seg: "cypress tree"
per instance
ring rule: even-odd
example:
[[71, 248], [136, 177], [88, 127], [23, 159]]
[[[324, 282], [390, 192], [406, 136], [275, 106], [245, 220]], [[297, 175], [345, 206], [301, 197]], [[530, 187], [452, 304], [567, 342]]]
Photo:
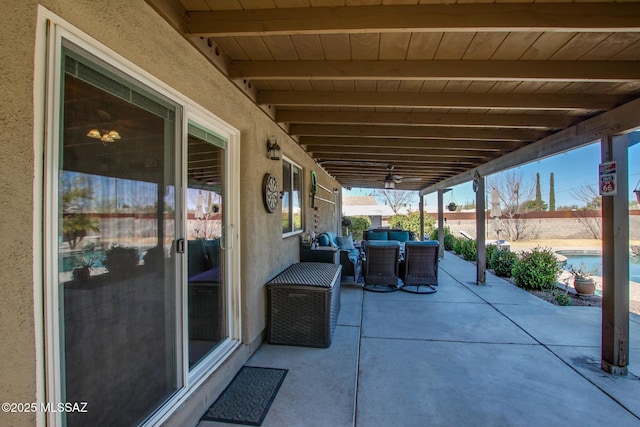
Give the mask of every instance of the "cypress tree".
[[542, 198], [541, 193], [540, 174], [536, 172], [536, 180], [535, 201], [535, 205], [537, 210], [542, 210]]
[[554, 174], [552, 171], [550, 174], [550, 180], [549, 201], [549, 210], [551, 211], [555, 211], [555, 197], [554, 178]]

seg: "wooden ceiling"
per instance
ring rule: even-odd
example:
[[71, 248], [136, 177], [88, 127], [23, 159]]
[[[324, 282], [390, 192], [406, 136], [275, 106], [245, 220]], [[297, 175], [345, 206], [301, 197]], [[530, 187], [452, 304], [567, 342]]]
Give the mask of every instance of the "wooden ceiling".
[[393, 174], [414, 178], [396, 185], [397, 189], [420, 190], [477, 167], [640, 96], [640, 2], [563, 2], [559, 1], [494, 3], [481, 0], [448, 1], [396, 0], [146, 0], [152, 6], [305, 148], [313, 158], [345, 187], [383, 188], [388, 164], [394, 165]]

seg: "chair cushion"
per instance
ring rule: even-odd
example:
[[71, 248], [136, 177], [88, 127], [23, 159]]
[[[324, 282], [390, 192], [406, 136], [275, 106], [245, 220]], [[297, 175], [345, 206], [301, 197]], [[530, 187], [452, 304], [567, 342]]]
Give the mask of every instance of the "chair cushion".
[[394, 240], [400, 242], [405, 242], [409, 241], [409, 232], [407, 231], [389, 231], [388, 234], [388, 239], [390, 240]]
[[439, 241], [435, 240], [428, 240], [424, 241], [414, 241], [406, 242], [405, 246], [437, 246], [439, 245]]
[[396, 241], [382, 240], [370, 240], [366, 243], [368, 247], [377, 246], [386, 246], [384, 247], [391, 246], [401, 246], [400, 242]]
[[366, 233], [366, 239], [369, 240], [389, 240], [388, 236], [388, 232], [384, 231], [376, 232], [370, 231]]
[[347, 250], [347, 251], [351, 250], [356, 249], [354, 245], [353, 238], [351, 235], [347, 235], [349, 236], [345, 236], [337, 237], [338, 247], [339, 245], [340, 250]]

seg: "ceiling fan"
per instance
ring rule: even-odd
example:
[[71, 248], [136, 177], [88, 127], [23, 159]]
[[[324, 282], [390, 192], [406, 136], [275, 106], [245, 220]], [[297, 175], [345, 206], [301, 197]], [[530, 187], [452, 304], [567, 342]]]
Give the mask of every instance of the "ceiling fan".
[[405, 178], [399, 175], [392, 174], [394, 167], [392, 164], [387, 164], [387, 170], [388, 172], [384, 179], [384, 189], [395, 189], [395, 185], [403, 182], [404, 181], [408, 182], [411, 181], [420, 181], [423, 179], [419, 177]]

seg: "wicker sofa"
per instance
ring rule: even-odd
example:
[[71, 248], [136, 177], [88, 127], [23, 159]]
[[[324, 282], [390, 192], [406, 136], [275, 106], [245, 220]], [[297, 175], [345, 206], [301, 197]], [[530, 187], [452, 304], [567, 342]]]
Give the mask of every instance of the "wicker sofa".
[[318, 235], [317, 239], [320, 246], [332, 246], [340, 249], [340, 263], [342, 267], [342, 276], [353, 276], [355, 282], [360, 275], [361, 270], [360, 253], [359, 249], [355, 248], [351, 236], [338, 236], [333, 232], [325, 232]]

